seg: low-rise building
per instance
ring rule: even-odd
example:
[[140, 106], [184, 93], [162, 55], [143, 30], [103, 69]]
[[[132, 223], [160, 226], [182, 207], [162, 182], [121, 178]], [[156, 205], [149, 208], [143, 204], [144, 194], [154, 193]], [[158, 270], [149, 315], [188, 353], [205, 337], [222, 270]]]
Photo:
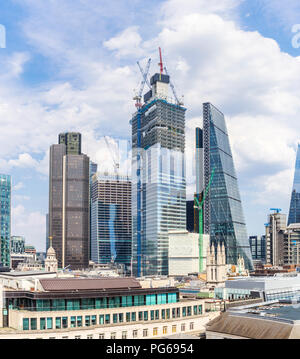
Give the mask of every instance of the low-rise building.
[[265, 303], [249, 305], [230, 309], [213, 320], [206, 326], [206, 338], [209, 339], [300, 339], [300, 304], [293, 304], [289, 302], [276, 301], [271, 303]]
[[215, 288], [215, 297], [224, 300], [236, 300], [254, 298], [260, 298], [264, 301], [270, 301], [282, 299], [288, 299], [298, 297], [300, 297], [300, 276], [295, 273], [290, 274], [284, 274], [271, 277], [244, 277], [228, 280], [225, 283], [225, 288]]
[[137, 280], [132, 278], [85, 278], [57, 277], [58, 274], [41, 272], [36, 275], [31, 273], [27, 277], [24, 273], [18, 274], [0, 274], [0, 280], [4, 288], [4, 308], [1, 312], [0, 329], [0, 338], [57, 339], [117, 339], [158, 338], [181, 333], [198, 334], [205, 331], [205, 324], [219, 313], [206, 313], [204, 300], [181, 300], [178, 289], [174, 287], [143, 288]]
[[[183, 230], [179, 231], [169, 231], [169, 276], [186, 276], [192, 273], [199, 273], [199, 255], [200, 251], [199, 246], [199, 234], [195, 233], [190, 233], [186, 231]], [[203, 239], [202, 258], [203, 263], [202, 267], [204, 272], [206, 269], [206, 265], [207, 249], [209, 245], [209, 235], [203, 235]]]

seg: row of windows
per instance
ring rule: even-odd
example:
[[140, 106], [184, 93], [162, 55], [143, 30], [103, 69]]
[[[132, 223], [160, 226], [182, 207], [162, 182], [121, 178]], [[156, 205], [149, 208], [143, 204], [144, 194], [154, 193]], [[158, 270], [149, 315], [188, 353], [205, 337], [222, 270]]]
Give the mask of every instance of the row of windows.
[[[63, 317], [58, 317], [54, 318], [50, 317], [46, 318], [40, 318], [39, 323], [39, 329], [42, 330], [64, 329], [71, 328], [79, 328], [99, 325], [120, 324], [126, 322], [126, 323], [140, 321], [153, 321], [163, 319], [161, 320], [171, 319], [171, 314], [173, 319], [183, 317], [187, 317], [192, 316], [192, 310], [194, 315], [202, 314], [202, 305], [191, 306], [179, 308], [156, 310], [136, 312], [121, 313], [101, 315], [98, 316], [94, 315]], [[23, 318], [23, 331], [34, 330], [38, 330], [38, 318]]]
[[66, 310], [70, 311], [75, 310], [103, 309], [110, 308], [128, 307], [150, 305], [155, 305], [175, 303], [179, 300], [177, 293], [165, 293], [161, 294], [145, 295], [127, 296], [103, 298], [80, 299], [66, 300], [62, 299], [52, 300], [29, 300], [19, 299], [11, 300], [9, 304], [10, 309], [15, 309], [35, 311], [62, 311]]
[[[103, 334], [105, 333], [101, 333], [95, 337], [93, 334], [88, 334], [86, 338], [87, 339], [97, 339], [97, 337], [102, 340], [106, 339], [110, 339], [114, 340], [118, 337], [116, 332], [113, 332], [108, 335]], [[128, 337], [128, 332], [126, 331], [122, 331], [119, 336], [123, 339], [127, 339]], [[149, 336], [150, 330], [148, 329], [143, 329], [143, 338], [147, 338]], [[152, 332], [153, 336], [156, 336], [160, 334], [160, 332], [159, 328], [153, 328]], [[168, 334], [168, 328], [169, 327], [165, 326], [162, 329], [162, 334], [164, 335]], [[181, 332], [185, 332], [187, 327], [186, 324], [181, 324], [180, 328]], [[133, 330], [132, 335], [133, 338], [138, 338], [138, 330]], [[173, 325], [171, 329], [172, 334], [173, 334], [177, 332], [177, 325]], [[189, 329], [190, 331], [194, 330], [194, 324], [193, 322], [189, 324]], [[82, 335], [78, 335], [73, 339], [82, 339]], [[62, 339], [69, 339], [69, 337], [67, 336], [63, 336]], [[51, 337], [48, 339], [56, 339], [55, 337]]]

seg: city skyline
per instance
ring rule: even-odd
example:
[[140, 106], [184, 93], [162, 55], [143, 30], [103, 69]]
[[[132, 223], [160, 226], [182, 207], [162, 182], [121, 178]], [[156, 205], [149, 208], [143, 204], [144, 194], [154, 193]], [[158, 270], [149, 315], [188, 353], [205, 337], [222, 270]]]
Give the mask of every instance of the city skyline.
[[[186, 107], [190, 109], [187, 116], [187, 153], [191, 154], [194, 148], [194, 128], [201, 125], [201, 107], [203, 102], [210, 101], [223, 111], [227, 119], [249, 235], [263, 235], [266, 214], [271, 207], [279, 207], [288, 214], [296, 149], [300, 132], [298, 121], [300, 88], [296, 81], [300, 73], [298, 59], [300, 50], [292, 46], [296, 34], [291, 31], [300, 13], [299, 5], [295, 0], [284, 4], [273, 0], [272, 5], [265, 1], [211, 1], [209, 6], [201, 0], [186, 3], [180, 0], [154, 1], [146, 11], [142, 1], [136, 1], [134, 6], [128, 2], [119, 2], [119, 8], [104, 1], [88, 0], [84, 6], [68, 1], [37, 3], [19, 0], [1, 5], [3, 12], [0, 16], [0, 21], [7, 29], [6, 47], [0, 50], [2, 84], [0, 88], [2, 128], [0, 172], [11, 174], [13, 181], [12, 216], [12, 235], [22, 235], [39, 250], [45, 248], [48, 177], [48, 146], [56, 141], [58, 132], [77, 131], [83, 135], [83, 151], [99, 164], [102, 157], [111, 161], [103, 136], [130, 138], [130, 127], [128, 121], [133, 112], [132, 95], [140, 79], [135, 60], [145, 61], [148, 57], [157, 58], [157, 46], [162, 46], [170, 74], [174, 74], [175, 85], [185, 96]], [[188, 182], [188, 197], [194, 192], [194, 184]], [[67, 21], [62, 15], [66, 10], [74, 22]], [[159, 15], [149, 16], [148, 11], [155, 9]], [[74, 23], [84, 25], [74, 29]], [[84, 21], [90, 17], [89, 25]], [[53, 15], [57, 21], [53, 25]]]

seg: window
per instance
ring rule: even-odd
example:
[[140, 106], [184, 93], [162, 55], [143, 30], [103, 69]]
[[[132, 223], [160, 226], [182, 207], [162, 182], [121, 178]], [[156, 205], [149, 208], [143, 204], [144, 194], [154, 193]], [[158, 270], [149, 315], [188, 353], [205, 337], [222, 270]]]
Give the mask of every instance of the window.
[[85, 326], [88, 327], [90, 326], [90, 316], [85, 316]]
[[144, 314], [144, 321], [148, 321], [148, 311], [145, 311]]
[[124, 316], [123, 313], [120, 313], [119, 316], [119, 323], [123, 323]]
[[170, 319], [170, 309], [167, 309], [166, 312], [166, 318], [169, 319]]
[[63, 336], [62, 339], [68, 339], [68, 336]]
[[177, 327], [178, 326], [174, 325], [172, 327], [172, 333], [176, 333]]
[[183, 307], [182, 310], [182, 316], [185, 317], [186, 317], [186, 307]]
[[123, 331], [122, 334], [122, 339], [127, 339], [127, 331]]
[[100, 315], [99, 318], [99, 323], [100, 325], [104, 325], [104, 315]]
[[165, 309], [163, 309], [161, 315], [162, 313], [162, 319], [165, 319], [166, 317], [166, 313]]
[[151, 310], [151, 320], [153, 321], [155, 318], [155, 314], [154, 310]]
[[62, 320], [62, 326], [64, 329], [68, 328], [68, 318], [67, 317], [63, 317]]
[[202, 305], [199, 305], [198, 309], [198, 313], [201, 314], [202, 314]]
[[148, 337], [148, 329], [144, 329], [143, 332], [143, 337]]
[[30, 320], [31, 330], [37, 330], [37, 319], [35, 318], [31, 318]]
[[174, 307], [172, 310], [172, 318], [176, 318], [176, 310]]
[[97, 320], [96, 322], [96, 317], [94, 314], [91, 318], [92, 325], [95, 326], [97, 323], [96, 324]]
[[110, 324], [110, 314], [106, 314], [108, 315], [105, 315], [105, 324]]
[[126, 322], [130, 322], [130, 313], [126, 313]]
[[93, 340], [93, 335], [87, 335], [87, 339], [91, 340], [92, 338]]
[[53, 322], [52, 318], [47, 318], [47, 329], [53, 329]]
[[45, 330], [46, 328], [46, 319], [44, 318], [40, 318], [40, 330]]
[[116, 339], [116, 332], [112, 332], [114, 333], [111, 333], [111, 339]]
[[180, 318], [180, 308], [177, 308], [177, 318]]
[[167, 334], [168, 330], [167, 326], [164, 326], [163, 329], [163, 334]]
[[181, 326], [181, 331], [185, 331], [186, 330], [186, 326], [187, 325], [183, 324]]
[[131, 321], [134, 322], [136, 321], [136, 314], [137, 313], [133, 312], [131, 314]]
[[187, 315], [190, 316], [192, 315], [192, 308], [193, 307], [189, 306], [187, 308]]
[[133, 338], [137, 338], [138, 336], [138, 332], [139, 331], [135, 330], [133, 332]]
[[196, 306], [193, 307], [194, 311], [194, 315], [197, 315], [198, 313], [198, 307]]
[[118, 315], [117, 314], [113, 314], [113, 322], [114, 324], [118, 323]]
[[99, 334], [99, 339], [100, 339], [104, 340], [105, 336], [104, 337], [104, 333], [100, 333], [102, 334]]
[[158, 328], [153, 328], [153, 336], [157, 336], [158, 334]]
[[143, 312], [139, 312], [139, 321], [142, 321], [143, 319]]
[[75, 328], [76, 326], [76, 317], [72, 316], [71, 319], [71, 328]]
[[76, 338], [77, 340], [82, 338], [81, 337], [79, 334], [79, 336], [75, 336], [75, 340]]
[[194, 322], [191, 322], [190, 325], [190, 330], [194, 330]]
[[83, 323], [82, 325], [82, 316], [78, 316], [77, 319], [77, 327], [82, 327]]
[[57, 317], [55, 320], [55, 328], [57, 329], [61, 329], [61, 317]]
[[29, 319], [25, 318], [23, 318], [23, 329], [24, 331], [27, 330], [25, 331], [29, 330]]

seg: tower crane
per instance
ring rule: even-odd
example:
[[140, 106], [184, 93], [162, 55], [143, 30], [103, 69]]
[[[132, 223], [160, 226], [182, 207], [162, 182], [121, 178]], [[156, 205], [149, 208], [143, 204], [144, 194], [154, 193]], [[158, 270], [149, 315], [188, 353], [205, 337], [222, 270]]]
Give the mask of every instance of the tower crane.
[[[180, 101], [177, 95], [174, 84], [172, 82], [170, 78], [170, 86], [172, 90], [175, 100], [177, 104], [177, 105], [181, 106], [179, 105], [183, 105], [183, 101]], [[164, 67], [164, 69], [167, 75], [169, 75], [166, 67]]]
[[[138, 109], [142, 107], [142, 102], [141, 104], [142, 96], [146, 82], [147, 82], [148, 85], [148, 75], [150, 68], [151, 62], [151, 58], [149, 58], [145, 71], [143, 71], [139, 63], [138, 61], [138, 63], [140, 70], [143, 76], [143, 77], [139, 91], [135, 97], [134, 98], [135, 102], [136, 100], [136, 105], [135, 105]], [[150, 84], [149, 85], [150, 87]]]
[[106, 144], [107, 147], [109, 151], [114, 164], [114, 170], [117, 177], [118, 177], [119, 173], [120, 163], [119, 159], [116, 159], [114, 155], [114, 153], [110, 144], [108, 140], [107, 136], [104, 136], [104, 137]]

